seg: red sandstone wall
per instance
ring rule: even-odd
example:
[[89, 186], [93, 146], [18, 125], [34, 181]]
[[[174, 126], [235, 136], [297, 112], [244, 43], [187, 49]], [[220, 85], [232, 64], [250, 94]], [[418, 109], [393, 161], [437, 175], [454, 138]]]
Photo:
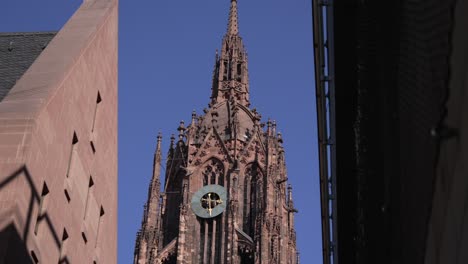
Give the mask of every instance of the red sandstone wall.
[[[61, 257], [71, 263], [117, 263], [117, 66], [118, 4], [116, 0], [89, 0], [84, 3], [0, 104], [0, 233], [7, 227], [13, 225], [26, 246], [25, 252], [30, 255], [33, 250], [40, 263], [57, 263]], [[0, 261], [14, 250], [20, 251], [4, 241], [0, 244]], [[44, 215], [37, 221], [44, 181], [47, 185], [49, 192], [45, 197], [40, 215]], [[79, 138], [72, 151], [73, 133]], [[102, 100], [95, 111], [98, 91]], [[62, 243], [64, 228], [69, 237]], [[95, 183], [89, 188], [90, 176]], [[70, 200], [64, 195], [67, 189]], [[93, 141], [95, 153], [89, 142]], [[87, 243], [82, 236], [82, 232], [86, 235]], [[94, 130], [92, 131], [94, 115]]]

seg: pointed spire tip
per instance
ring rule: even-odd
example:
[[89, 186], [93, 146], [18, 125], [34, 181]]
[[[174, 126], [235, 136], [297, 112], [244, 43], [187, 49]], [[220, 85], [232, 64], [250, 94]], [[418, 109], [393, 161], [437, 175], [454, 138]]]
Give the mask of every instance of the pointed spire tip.
[[238, 33], [238, 17], [237, 4], [237, 0], [231, 0], [231, 4], [229, 16], [228, 31], [228, 35], [237, 35]]

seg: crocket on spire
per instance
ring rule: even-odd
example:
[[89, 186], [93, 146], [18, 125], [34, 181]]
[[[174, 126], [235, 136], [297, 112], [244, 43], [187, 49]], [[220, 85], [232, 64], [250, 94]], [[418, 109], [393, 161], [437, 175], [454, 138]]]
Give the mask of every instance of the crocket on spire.
[[231, 0], [231, 4], [229, 17], [227, 34], [230, 35], [237, 35], [239, 30], [238, 29], [238, 17], [237, 4], [237, 0]]

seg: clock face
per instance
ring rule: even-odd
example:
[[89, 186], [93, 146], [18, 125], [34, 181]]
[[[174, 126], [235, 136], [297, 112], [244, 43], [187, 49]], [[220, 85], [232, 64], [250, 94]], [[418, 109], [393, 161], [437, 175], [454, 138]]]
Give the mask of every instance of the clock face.
[[221, 214], [225, 210], [227, 203], [227, 196], [226, 191], [224, 187], [219, 185], [206, 185], [196, 192], [192, 197], [191, 203], [191, 207], [194, 213], [198, 216], [202, 218], [212, 218], [217, 216]]

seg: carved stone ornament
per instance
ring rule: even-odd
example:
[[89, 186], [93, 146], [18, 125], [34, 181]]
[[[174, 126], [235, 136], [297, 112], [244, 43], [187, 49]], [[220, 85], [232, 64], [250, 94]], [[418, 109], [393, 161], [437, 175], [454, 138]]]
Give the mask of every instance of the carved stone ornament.
[[222, 82], [222, 89], [229, 89], [230, 87], [230, 82]]
[[235, 89], [236, 89], [240, 91], [242, 90], [243, 86], [241, 83], [237, 82], [235, 84]]

